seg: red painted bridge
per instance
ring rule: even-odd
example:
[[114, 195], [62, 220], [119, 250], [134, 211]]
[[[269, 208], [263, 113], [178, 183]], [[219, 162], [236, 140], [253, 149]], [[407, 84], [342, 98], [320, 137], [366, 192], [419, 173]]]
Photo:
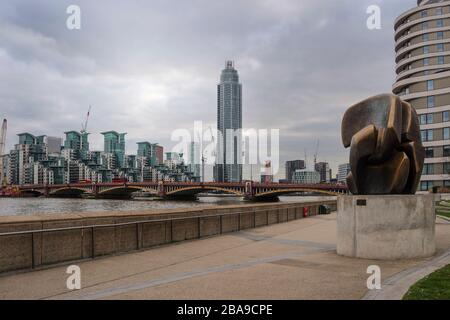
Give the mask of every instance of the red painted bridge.
[[250, 200], [266, 199], [275, 198], [281, 195], [292, 193], [317, 193], [331, 195], [335, 195], [347, 193], [347, 187], [343, 185], [327, 184], [299, 184], [257, 183], [249, 181], [238, 183], [218, 183], [214, 182], [202, 183], [188, 182], [184, 183], [176, 182], [160, 182], [126, 183], [83, 183], [52, 185], [24, 185], [15, 187], [18, 195], [23, 196], [29, 195], [53, 197], [80, 197], [84, 194], [91, 195], [96, 198], [130, 198], [132, 193], [139, 191], [148, 193], [159, 197], [170, 198], [194, 198], [198, 193], [213, 192], [232, 194], [244, 197]]

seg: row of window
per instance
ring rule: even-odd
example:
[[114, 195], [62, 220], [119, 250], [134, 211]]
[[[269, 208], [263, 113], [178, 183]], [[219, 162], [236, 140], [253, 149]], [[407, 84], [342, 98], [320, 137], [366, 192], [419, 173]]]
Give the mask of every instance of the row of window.
[[[442, 43], [440, 43], [436, 45], [437, 51], [438, 52], [443, 52], [444, 50], [444, 44]], [[425, 45], [423, 48], [423, 54], [427, 54], [430, 53], [430, 47], [429, 45]]]
[[[435, 174], [435, 167], [439, 164], [424, 164], [422, 175], [431, 175]], [[442, 167], [443, 169], [442, 173], [445, 174], [450, 174], [450, 163], [448, 162], [444, 163], [442, 163]]]
[[[434, 13], [435, 11], [435, 15], [442, 15], [443, 13], [443, 8], [441, 7], [437, 7], [439, 8], [435, 8]], [[431, 9], [427, 10], [425, 10], [421, 12], [421, 17], [423, 18], [428, 17], [429, 11], [431, 11]]]
[[[428, 114], [423, 114], [419, 116], [419, 122], [421, 125], [432, 124], [434, 123], [434, 114], [432, 113]], [[450, 111], [446, 111], [442, 112], [442, 122], [446, 122], [450, 121]]]
[[[429, 129], [425, 130], [421, 130], [421, 136], [422, 142], [425, 142], [434, 141], [434, 130], [432, 129]], [[450, 140], [450, 128], [447, 127], [442, 129], [442, 139], [445, 140]]]
[[[444, 38], [444, 32], [442, 31], [440, 31], [436, 33], [436, 36], [437, 40], [443, 40]], [[426, 33], [422, 35], [423, 42], [424, 41], [429, 41], [430, 39], [430, 33]], [[410, 44], [411, 43], [408, 43], [408, 47]]]
[[[421, 181], [420, 186], [420, 191], [430, 191], [434, 186], [434, 185], [433, 181]], [[447, 180], [443, 181], [443, 186], [446, 187], [450, 187], [450, 180]]]
[[[435, 26], [436, 28], [440, 28], [444, 27], [444, 20], [442, 19], [438, 19], [437, 21], [436, 19]], [[423, 22], [421, 26], [422, 26], [422, 30], [427, 30], [429, 27], [429, 22], [427, 21], [425, 22]]]
[[[434, 152], [436, 148], [431, 147], [427, 147], [426, 149], [425, 147], [425, 158], [434, 158]], [[442, 157], [450, 157], [450, 145], [447, 145], [442, 147], [443, 150]]]
[[[437, 65], [441, 65], [445, 64], [445, 57], [443, 56], [438, 56], [437, 59]], [[430, 58], [424, 58], [423, 61], [423, 66], [430, 66]], [[412, 70], [412, 64], [408, 64], [401, 72], [403, 72], [406, 70]], [[428, 75], [429, 73], [428, 69], [427, 71], [424, 72], [424, 75]]]

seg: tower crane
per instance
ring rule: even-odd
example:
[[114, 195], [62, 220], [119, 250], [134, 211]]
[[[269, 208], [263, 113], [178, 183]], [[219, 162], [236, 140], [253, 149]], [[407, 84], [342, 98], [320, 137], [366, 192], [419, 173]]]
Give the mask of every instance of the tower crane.
[[81, 134], [82, 133], [86, 133], [87, 131], [88, 122], [90, 114], [91, 109], [91, 105], [90, 105], [88, 110], [84, 124], [82, 124]]
[[315, 149], [314, 160], [314, 171], [317, 163], [317, 160], [319, 148], [320, 140], [317, 140], [316, 151]]
[[91, 109], [91, 105], [89, 105], [89, 107], [84, 124], [82, 123], [81, 127], [81, 131], [80, 132], [82, 136], [81, 139], [81, 149], [83, 149], [84, 137], [84, 135], [87, 135], [87, 129], [90, 113]]
[[3, 161], [5, 145], [6, 141], [7, 125], [7, 121], [8, 120], [4, 119], [2, 125], [0, 133], [0, 186], [4, 186], [6, 183], [6, 179], [4, 179], [3, 165]]

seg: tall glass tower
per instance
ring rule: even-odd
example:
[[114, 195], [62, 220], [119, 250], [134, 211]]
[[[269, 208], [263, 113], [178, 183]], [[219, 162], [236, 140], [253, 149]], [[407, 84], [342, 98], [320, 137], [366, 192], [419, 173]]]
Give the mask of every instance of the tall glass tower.
[[405, 101], [409, 102], [417, 111], [420, 123], [422, 140], [426, 151], [425, 163], [420, 185], [420, 191], [427, 191], [434, 187], [450, 187], [450, 0], [418, 0], [418, 6], [411, 9], [400, 15], [395, 21], [396, 81], [393, 87], [393, 93], [399, 95]]
[[218, 182], [240, 182], [242, 179], [242, 166], [241, 162], [242, 154], [242, 150], [241, 146], [242, 140], [241, 132], [242, 126], [242, 86], [239, 82], [239, 76], [233, 61], [226, 61], [225, 68], [221, 73], [220, 82], [217, 87], [217, 128], [220, 134], [218, 138], [217, 145], [216, 164], [214, 168], [214, 179]]

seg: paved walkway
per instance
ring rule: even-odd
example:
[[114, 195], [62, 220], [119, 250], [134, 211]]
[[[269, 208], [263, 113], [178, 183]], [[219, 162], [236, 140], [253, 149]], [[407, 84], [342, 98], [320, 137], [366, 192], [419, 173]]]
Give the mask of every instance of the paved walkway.
[[[166, 246], [145, 251], [81, 262], [82, 290], [69, 291], [66, 287], [66, 266], [53, 267], [49, 269], [0, 277], [0, 299], [21, 299], [352, 299], [371, 298], [366, 293], [367, 267], [374, 264], [381, 266], [382, 278], [390, 281], [408, 270], [416, 270], [421, 264], [430, 260], [377, 261], [340, 257], [335, 253], [336, 233], [336, 216], [319, 216], [221, 236]], [[438, 256], [450, 249], [450, 224], [438, 223], [436, 230]]]

